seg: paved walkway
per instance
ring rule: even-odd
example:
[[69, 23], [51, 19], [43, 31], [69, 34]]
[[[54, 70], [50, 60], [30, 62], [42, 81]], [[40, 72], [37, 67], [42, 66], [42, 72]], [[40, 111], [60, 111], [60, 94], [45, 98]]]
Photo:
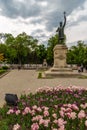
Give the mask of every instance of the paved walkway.
[[37, 71], [33, 70], [19, 70], [21, 71], [15, 70], [13, 70], [10, 72], [5, 76], [0, 79], [0, 106], [1, 106], [5, 103], [4, 101], [5, 93], [14, 93], [18, 95], [19, 96], [25, 91], [27, 93], [28, 93], [30, 88], [31, 92], [35, 92], [36, 89], [40, 87], [48, 86], [55, 87], [59, 85], [61, 85], [65, 87], [73, 85], [82, 86], [86, 88], [87, 88], [87, 79], [70, 78], [66, 79], [68, 78], [63, 78], [47, 79], [37, 79], [38, 75]]

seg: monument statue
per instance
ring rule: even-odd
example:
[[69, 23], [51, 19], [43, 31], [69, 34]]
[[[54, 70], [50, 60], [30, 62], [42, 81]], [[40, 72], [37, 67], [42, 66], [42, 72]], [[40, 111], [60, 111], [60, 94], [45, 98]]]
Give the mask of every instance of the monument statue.
[[58, 32], [58, 43], [61, 44], [65, 44], [63, 43], [64, 41], [64, 28], [66, 24], [66, 12], [64, 12], [64, 23], [60, 22], [60, 27], [57, 28], [56, 32]]
[[59, 77], [63, 78], [64, 77], [69, 77], [67, 78], [72, 77], [77, 77], [79, 76], [78, 72], [73, 72], [73, 69], [69, 67], [68, 66], [66, 61], [67, 57], [67, 54], [68, 48], [64, 41], [65, 40], [64, 33], [64, 28], [66, 24], [66, 14], [64, 11], [64, 23], [60, 22], [60, 25], [56, 31], [57, 33], [58, 31], [58, 44], [55, 45], [53, 49], [54, 55], [54, 60], [53, 67], [49, 69], [49, 70], [44, 73], [46, 77]]

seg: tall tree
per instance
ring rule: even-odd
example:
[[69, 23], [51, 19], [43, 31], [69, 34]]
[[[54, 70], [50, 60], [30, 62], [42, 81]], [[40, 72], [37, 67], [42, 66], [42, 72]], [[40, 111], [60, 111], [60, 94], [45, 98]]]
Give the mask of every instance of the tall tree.
[[5, 42], [7, 46], [7, 51], [8, 57], [11, 62], [9, 63], [20, 63], [18, 64], [28, 63], [29, 61], [25, 59], [28, 58], [29, 54], [34, 50], [37, 45], [37, 43], [38, 41], [31, 36], [28, 35], [24, 32], [22, 33], [18, 35], [16, 35], [18, 36], [14, 38], [12, 35], [13, 34], [5, 34]]
[[38, 45], [37, 51], [36, 49], [38, 63], [41, 63], [42, 64], [44, 59], [46, 59], [47, 51], [46, 50], [46, 46], [45, 48], [44, 44], [39, 44], [41, 45]]
[[54, 46], [58, 43], [58, 35], [56, 33], [56, 35], [51, 37], [48, 41], [47, 50], [47, 61], [49, 65], [50, 63], [50, 66], [53, 62], [53, 50]]
[[86, 64], [87, 60], [86, 56], [87, 58], [87, 48], [86, 50], [87, 47], [84, 43], [83, 41], [78, 41], [78, 42], [77, 46], [73, 46], [68, 50], [67, 57], [67, 63], [72, 64], [81, 64], [79, 65], [84, 64], [82, 65]]

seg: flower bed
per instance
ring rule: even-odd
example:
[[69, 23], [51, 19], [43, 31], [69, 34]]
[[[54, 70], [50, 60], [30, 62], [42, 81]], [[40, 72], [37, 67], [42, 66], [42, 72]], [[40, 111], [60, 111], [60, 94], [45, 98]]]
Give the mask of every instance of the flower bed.
[[14, 107], [4, 106], [4, 107], [0, 109], [0, 129], [3, 130], [71, 130], [87, 130], [87, 90], [83, 89], [78, 89], [74, 87], [66, 88], [68, 89], [63, 89], [63, 87], [55, 87], [57, 88], [52, 88], [40, 89], [34, 94], [30, 93], [29, 95], [21, 95], [21, 96], [18, 102], [18, 105]]

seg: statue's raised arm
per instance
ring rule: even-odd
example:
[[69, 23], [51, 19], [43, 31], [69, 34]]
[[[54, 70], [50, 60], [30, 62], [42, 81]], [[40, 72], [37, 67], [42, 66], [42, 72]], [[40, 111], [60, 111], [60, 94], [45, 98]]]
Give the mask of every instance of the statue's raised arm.
[[66, 12], [64, 12], [64, 20], [63, 29], [65, 27], [66, 23]]
[[62, 22], [60, 22], [60, 26], [57, 28], [56, 32], [58, 32], [58, 42], [59, 44], [63, 44], [64, 42], [64, 37], [65, 39], [64, 34], [64, 28], [66, 24], [66, 13], [64, 11], [64, 23]]

